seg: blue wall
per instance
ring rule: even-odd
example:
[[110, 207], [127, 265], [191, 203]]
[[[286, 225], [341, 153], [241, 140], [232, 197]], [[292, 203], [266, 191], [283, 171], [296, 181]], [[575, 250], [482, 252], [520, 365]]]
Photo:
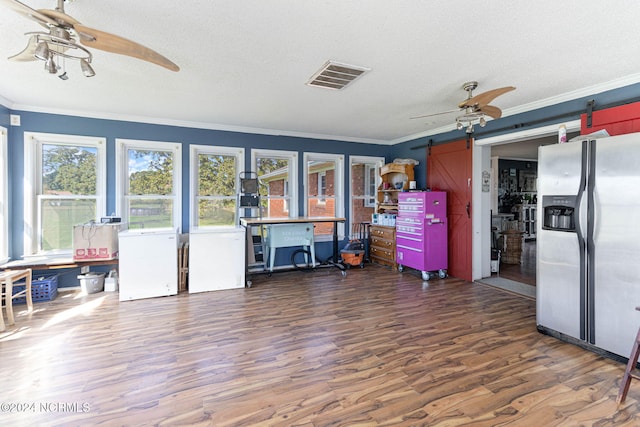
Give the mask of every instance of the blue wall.
[[[23, 252], [22, 230], [23, 206], [23, 196], [21, 189], [23, 173], [23, 135], [26, 131], [103, 137], [107, 138], [107, 213], [115, 211], [115, 138], [179, 142], [183, 144], [183, 214], [182, 232], [189, 232], [189, 144], [238, 147], [245, 148], [245, 170], [250, 170], [250, 152], [251, 148], [295, 151], [299, 153], [299, 172], [303, 171], [303, 152], [340, 153], [346, 155], [364, 155], [385, 157], [388, 162], [396, 158], [412, 158], [421, 162], [415, 169], [415, 176], [419, 187], [426, 186], [427, 170], [426, 166], [427, 146], [430, 140], [437, 145], [467, 137], [463, 129], [417, 139], [392, 146], [353, 143], [341, 141], [282, 136], [263, 135], [172, 126], [19, 111], [12, 111], [0, 104], [0, 125], [9, 128], [9, 142], [10, 230], [9, 253], [12, 259], [19, 259]], [[474, 136], [478, 138], [498, 135], [578, 119], [586, 110], [588, 100], [595, 100], [595, 110], [602, 109], [620, 104], [640, 101], [640, 83], [622, 88], [608, 91], [555, 105], [489, 122], [485, 128], [476, 127]], [[21, 115], [21, 127], [9, 126], [9, 113]], [[327, 257], [330, 252], [330, 244], [317, 248], [321, 257]], [[283, 253], [278, 261], [287, 265], [287, 255]], [[299, 211], [303, 212], [303, 201], [301, 197]], [[349, 181], [349, 171], [347, 167], [345, 180]], [[302, 179], [298, 188], [302, 195]], [[347, 218], [349, 206], [345, 202]]]
[[8, 128], [9, 127], [10, 119], [10, 113], [9, 109], [4, 106], [0, 104], [0, 126]]
[[[303, 171], [303, 152], [313, 152], [368, 156], [381, 156], [388, 159], [392, 150], [390, 146], [365, 144], [331, 140], [253, 134], [121, 121], [19, 111], [10, 111], [2, 106], [2, 121], [6, 120], [6, 126], [9, 130], [9, 186], [16, 189], [21, 185], [24, 171], [24, 132], [36, 132], [103, 137], [107, 138], [107, 214], [115, 211], [115, 138], [158, 141], [179, 142], [183, 144], [182, 163], [182, 207], [182, 232], [189, 232], [189, 148], [190, 144], [236, 147], [245, 147], [245, 170], [251, 170], [251, 149], [273, 149], [299, 152], [299, 174]], [[10, 218], [11, 224], [10, 255], [12, 259], [20, 259], [23, 254], [23, 192], [14, 190], [10, 197]], [[9, 127], [9, 113], [21, 115], [21, 127]], [[299, 179], [299, 194], [303, 194], [302, 179]], [[299, 211], [304, 212], [303, 201], [300, 197]], [[346, 167], [347, 183], [349, 171]], [[349, 209], [348, 203], [344, 206]]]

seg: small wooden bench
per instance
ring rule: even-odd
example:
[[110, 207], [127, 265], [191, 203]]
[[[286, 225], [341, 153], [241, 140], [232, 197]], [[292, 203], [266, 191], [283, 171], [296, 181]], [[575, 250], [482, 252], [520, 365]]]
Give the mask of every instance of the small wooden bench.
[[[28, 312], [33, 311], [33, 306], [31, 289], [32, 277], [32, 269], [23, 269], [21, 270], [9, 270], [0, 272], [0, 283], [2, 299], [4, 300], [4, 307], [7, 313], [8, 325], [15, 325], [15, 320], [13, 310], [13, 299], [25, 296]], [[13, 295], [13, 283], [24, 278], [26, 282], [25, 289]], [[0, 307], [0, 332], [6, 329]]]

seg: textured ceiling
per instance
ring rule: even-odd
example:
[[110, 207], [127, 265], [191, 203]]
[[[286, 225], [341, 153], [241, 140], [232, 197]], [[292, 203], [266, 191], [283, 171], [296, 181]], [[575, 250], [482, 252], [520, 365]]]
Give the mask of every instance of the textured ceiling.
[[[127, 57], [93, 49], [96, 77], [84, 78], [76, 64], [66, 64], [70, 80], [64, 81], [46, 73], [41, 62], [14, 62], [4, 59], [21, 51], [28, 38], [22, 34], [41, 27], [0, 4], [0, 100], [10, 108], [263, 133], [293, 135], [387, 144], [453, 129], [454, 113], [418, 121], [408, 117], [453, 109], [466, 96], [460, 85], [472, 79], [481, 83], [475, 93], [509, 85], [518, 87], [492, 102], [508, 115], [640, 81], [640, 3], [635, 0], [501, 1], [479, 0], [442, 1], [330, 0], [279, 0], [209, 1], [119, 0], [101, 1], [79, 0], [66, 3], [66, 12], [85, 25], [131, 39], [160, 52], [180, 66], [179, 73]], [[310, 87], [304, 84], [328, 59], [372, 69], [342, 92]], [[33, 9], [54, 9], [54, 0], [24, 0]]]

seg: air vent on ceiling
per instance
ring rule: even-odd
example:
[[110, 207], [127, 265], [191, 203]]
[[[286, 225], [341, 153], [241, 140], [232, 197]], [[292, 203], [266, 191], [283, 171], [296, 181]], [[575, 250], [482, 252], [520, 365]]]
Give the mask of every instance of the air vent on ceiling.
[[368, 71], [371, 71], [368, 68], [355, 66], [331, 61], [328, 61], [311, 77], [307, 83], [307, 85], [320, 87], [338, 90], [342, 89], [348, 85]]

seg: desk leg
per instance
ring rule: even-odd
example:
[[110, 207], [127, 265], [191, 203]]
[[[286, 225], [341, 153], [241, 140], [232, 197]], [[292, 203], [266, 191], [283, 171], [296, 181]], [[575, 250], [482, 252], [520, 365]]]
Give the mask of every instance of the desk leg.
[[346, 275], [346, 270], [344, 266], [338, 260], [338, 222], [334, 220], [333, 233], [333, 248], [332, 261], [330, 264], [339, 269], [344, 277]]
[[2, 309], [2, 305], [0, 302], [0, 332], [5, 330], [6, 328], [3, 317]]
[[245, 252], [245, 287], [251, 288], [252, 282], [249, 271], [249, 259], [250, 255], [249, 251], [253, 251], [253, 238], [251, 232], [251, 226], [246, 224], [245, 229], [245, 247], [246, 245]]
[[12, 303], [13, 287], [13, 278], [11, 277], [6, 281], [5, 290], [5, 309], [7, 313], [7, 320], [9, 325], [14, 325], [15, 321], [13, 313]]
[[337, 222], [334, 222], [333, 231], [333, 262], [336, 263], [338, 262], [338, 232], [337, 228], [338, 224]]
[[25, 285], [26, 295], [25, 294], [28, 311], [30, 314], [33, 310], [32, 289], [32, 270], [28, 269], [26, 273], [25, 280], [26, 281]]

